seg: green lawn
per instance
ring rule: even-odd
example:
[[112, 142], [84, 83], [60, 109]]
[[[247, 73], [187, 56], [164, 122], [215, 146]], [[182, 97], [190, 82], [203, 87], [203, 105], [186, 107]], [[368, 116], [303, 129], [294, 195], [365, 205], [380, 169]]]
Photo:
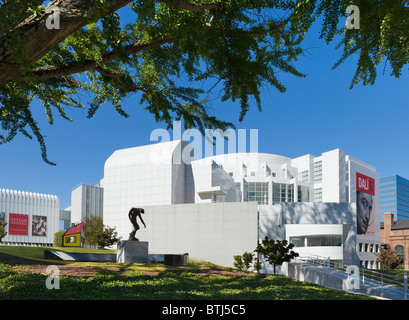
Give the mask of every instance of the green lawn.
[[[293, 280], [287, 277], [270, 275], [265, 277], [221, 276], [210, 275], [202, 276], [189, 272], [199, 268], [209, 268], [209, 263], [194, 262], [187, 267], [174, 267], [170, 268], [161, 264], [141, 264], [87, 263], [82, 265], [96, 265], [107, 268], [115, 266], [117, 268], [126, 267], [127, 272], [121, 275], [116, 272], [98, 273], [93, 276], [85, 277], [59, 276], [59, 289], [47, 289], [46, 284], [48, 275], [24, 273], [15, 270], [9, 265], [0, 262], [0, 299], [49, 300], [86, 299], [105, 300], [122, 299], [120, 300], [139, 299], [147, 300], [168, 299], [182, 300], [193, 299], [220, 300], [252, 300], [321, 300], [372, 299], [361, 295], [349, 294], [343, 291], [333, 290], [311, 284]], [[19, 255], [26, 258], [30, 257], [43, 260], [42, 251], [48, 248], [34, 247], [6, 247], [0, 246], [0, 252]], [[145, 275], [140, 271], [146, 269], [164, 270], [158, 275]], [[182, 273], [168, 272], [177, 269]], [[53, 259], [49, 264], [56, 264]]]
[[116, 253], [116, 250], [91, 249], [83, 248], [78, 248], [72, 247], [74, 248], [64, 247], [45, 247], [23, 246], [0, 246], [0, 252], [13, 255], [18, 257], [42, 261], [50, 261], [45, 259], [44, 258], [44, 250], [62, 251], [69, 252], [94, 253]]

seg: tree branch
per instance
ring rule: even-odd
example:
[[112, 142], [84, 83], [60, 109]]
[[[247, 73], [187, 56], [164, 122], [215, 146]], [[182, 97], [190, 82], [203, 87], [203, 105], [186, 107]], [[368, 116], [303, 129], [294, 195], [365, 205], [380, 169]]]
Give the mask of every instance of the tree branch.
[[198, 13], [202, 13], [203, 14], [207, 10], [217, 9], [217, 4], [213, 3], [202, 3], [200, 4], [187, 1], [179, 0], [159, 0], [159, 2], [160, 2], [180, 8], [186, 10]]
[[[35, 80], [41, 80], [75, 74], [90, 70], [96, 70], [98, 67], [111, 61], [118, 60], [119, 56], [116, 52], [112, 51], [103, 56], [102, 60], [98, 63], [93, 60], [88, 60], [75, 62], [56, 66], [50, 66], [40, 67], [34, 70], [31, 74], [32, 77], [27, 79], [24, 75], [20, 73], [19, 76], [14, 78], [13, 81], [24, 82]], [[135, 54], [139, 52], [160, 46], [167, 43], [171, 43], [172, 39], [155, 39], [147, 43], [136, 43], [124, 47], [124, 53], [128, 55]]]
[[147, 90], [145, 88], [139, 87], [136, 86], [132, 84], [132, 85], [127, 83], [120, 74], [115, 73], [108, 71], [103, 68], [99, 66], [96, 69], [102, 76], [107, 77], [113, 79], [119, 83], [121, 85], [131, 91], [140, 91], [147, 92]]
[[[14, 81], [15, 77], [20, 75], [22, 66], [35, 62], [51, 50], [60, 43], [72, 33], [86, 25], [93, 19], [98, 18], [96, 15], [106, 16], [133, 1], [131, 0], [107, 0], [104, 12], [95, 12], [95, 2], [92, 0], [53, 0], [45, 7], [45, 11], [41, 14], [37, 16], [33, 15], [22, 22], [15, 28], [0, 37], [0, 87], [9, 82]], [[57, 6], [59, 10], [60, 29], [47, 29], [46, 20], [53, 14], [52, 7]], [[11, 46], [11, 42], [19, 44]]]

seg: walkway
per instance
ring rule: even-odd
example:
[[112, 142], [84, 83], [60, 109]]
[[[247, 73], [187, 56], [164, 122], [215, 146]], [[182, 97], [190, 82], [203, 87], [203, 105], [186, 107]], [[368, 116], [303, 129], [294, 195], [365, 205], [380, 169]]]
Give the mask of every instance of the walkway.
[[[409, 295], [405, 298], [405, 290], [399, 286], [387, 284], [365, 277], [360, 276], [359, 289], [348, 289], [348, 283], [351, 283], [348, 279], [348, 275], [346, 272], [337, 270], [336, 269], [310, 263], [302, 262], [292, 262], [288, 264], [288, 276], [296, 280], [304, 281], [317, 284], [328, 288], [342, 290], [350, 292], [363, 294], [382, 298], [396, 300], [402, 300], [409, 299]], [[351, 288], [353, 286], [353, 282], [350, 286]]]

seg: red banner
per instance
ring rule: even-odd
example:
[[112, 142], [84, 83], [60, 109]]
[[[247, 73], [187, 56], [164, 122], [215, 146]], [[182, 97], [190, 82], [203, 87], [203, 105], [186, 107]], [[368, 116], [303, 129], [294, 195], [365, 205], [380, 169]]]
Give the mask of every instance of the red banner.
[[28, 219], [29, 219], [28, 215], [24, 214], [20, 214], [10, 213], [9, 215], [8, 230], [8, 234], [13, 235], [22, 235], [27, 236], [28, 234]]
[[356, 189], [363, 192], [368, 193], [372, 195], [375, 195], [375, 181], [374, 179], [367, 176], [361, 174], [357, 172], [356, 175]]

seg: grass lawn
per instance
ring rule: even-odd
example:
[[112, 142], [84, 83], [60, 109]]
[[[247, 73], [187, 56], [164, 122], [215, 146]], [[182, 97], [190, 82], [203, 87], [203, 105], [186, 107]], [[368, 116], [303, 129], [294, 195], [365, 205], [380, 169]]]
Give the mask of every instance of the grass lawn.
[[[342, 291], [328, 289], [315, 285], [293, 280], [285, 276], [271, 275], [264, 277], [231, 276], [213, 275], [198, 275], [193, 272], [199, 268], [208, 268], [210, 264], [195, 262], [186, 267], [174, 267], [170, 268], [161, 264], [126, 264], [104, 263], [87, 263], [73, 262], [69, 264], [104, 267], [109, 268], [115, 265], [117, 269], [123, 264], [127, 271], [121, 274], [117, 272], [99, 273], [92, 276], [83, 277], [61, 276], [55, 281], [59, 281], [59, 289], [47, 289], [46, 284], [49, 276], [42, 274], [25, 273], [16, 270], [10, 265], [0, 262], [0, 299], [49, 300], [93, 300], [113, 300], [117, 299], [126, 300], [132, 299], [155, 300], [161, 299], [182, 300], [196, 300], [200, 299], [213, 300], [322, 300], [372, 299], [366, 296], [350, 294]], [[48, 248], [34, 247], [10, 247], [0, 246], [0, 252], [19, 255], [19, 257], [41, 259], [44, 263], [42, 252]], [[148, 269], [163, 271], [158, 275], [147, 275], [141, 272]], [[49, 260], [50, 264], [54, 264], [59, 261]], [[178, 269], [179, 273], [169, 272]]]

